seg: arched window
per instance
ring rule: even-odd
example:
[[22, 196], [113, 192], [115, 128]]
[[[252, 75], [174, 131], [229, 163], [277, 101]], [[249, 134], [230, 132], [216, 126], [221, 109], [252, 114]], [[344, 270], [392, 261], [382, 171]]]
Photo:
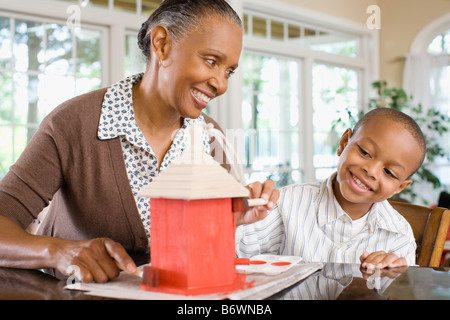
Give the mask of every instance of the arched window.
[[[436, 110], [450, 117], [450, 14], [435, 20], [419, 32], [412, 43], [409, 54], [407, 55], [405, 64], [403, 85], [406, 92], [413, 96], [413, 101], [416, 105], [421, 104], [425, 110]], [[432, 199], [437, 199], [439, 193], [442, 189], [448, 191], [450, 188], [450, 133], [448, 132], [438, 137], [439, 144], [444, 150], [446, 154], [444, 156], [436, 157], [432, 165], [432, 171], [440, 180], [442, 188], [434, 191], [428, 196]], [[425, 133], [429, 129], [423, 128]]]

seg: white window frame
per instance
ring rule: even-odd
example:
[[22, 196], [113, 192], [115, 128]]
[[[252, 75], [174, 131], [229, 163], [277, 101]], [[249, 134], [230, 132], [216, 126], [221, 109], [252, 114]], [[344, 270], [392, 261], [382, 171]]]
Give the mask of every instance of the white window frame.
[[[448, 13], [434, 20], [423, 28], [415, 37], [412, 42], [410, 47], [409, 54], [414, 55], [418, 55], [425, 54], [430, 44], [434, 39], [434, 38], [450, 29], [450, 13]], [[430, 191], [433, 193], [429, 197], [437, 200], [439, 193], [449, 187], [448, 185], [442, 185], [441, 188]], [[434, 167], [450, 167], [448, 162], [443, 164], [433, 164]]]
[[448, 13], [435, 20], [430, 23], [419, 32], [415, 37], [410, 47], [409, 54], [418, 54], [425, 53], [428, 47], [431, 42], [437, 35], [441, 34], [450, 29], [450, 13]]
[[[103, 84], [109, 80], [109, 56], [107, 52], [108, 44], [104, 38], [108, 33], [108, 29], [104, 27], [93, 24], [84, 23], [83, 26], [85, 28], [94, 30], [102, 32], [102, 37], [100, 40], [100, 49], [102, 69], [102, 76], [101, 80], [102, 84]], [[4, 10], [0, 10], [0, 16], [14, 19], [25, 20], [34, 22], [39, 23], [44, 23], [49, 24], [53, 23], [61, 25], [65, 25], [66, 21], [56, 17], [48, 16], [39, 16], [28, 13], [18, 13]]]
[[80, 21], [81, 25], [102, 27], [108, 31], [106, 39], [102, 39], [102, 61], [107, 61], [102, 70], [102, 86], [108, 86], [124, 78], [125, 35], [131, 31], [137, 34], [143, 22], [149, 17], [136, 14], [92, 6], [82, 7], [76, 2], [72, 2], [56, 0], [17, 0], [13, 1], [5, 0], [0, 0], [0, 7], [5, 14], [22, 14], [28, 17], [41, 17], [45, 19], [53, 19], [65, 23], [71, 14], [69, 8], [77, 5], [80, 9]]
[[[11, 10], [12, 8], [5, 8], [2, 4], [2, 9], [0, 9], [0, 16], [9, 19], [30, 21], [33, 22], [45, 24], [52, 24], [65, 25], [66, 21], [61, 19], [61, 17], [45, 16], [34, 14], [28, 10], [25, 13], [25, 10]], [[106, 52], [107, 44], [104, 38], [108, 35], [108, 31], [107, 27], [86, 23], [82, 26], [87, 29], [98, 31], [101, 33], [100, 44], [101, 63], [102, 67], [101, 76], [101, 86], [107, 81], [109, 80], [109, 74], [108, 70], [109, 62], [109, 54]], [[14, 129], [12, 131], [12, 138], [15, 142], [15, 128], [37, 128], [40, 124], [20, 123], [16, 123], [14, 116], [12, 118], [10, 123], [2, 125], [2, 127]], [[41, 74], [41, 71], [33, 70], [28, 70], [25, 72], [15, 70], [13, 64], [9, 69], [4, 71], [12, 74], [17, 73], [33, 74], [34, 75]], [[15, 161], [20, 154], [16, 154], [16, 146], [13, 146], [12, 161]], [[73, 53], [75, 54], [76, 44], [75, 38], [72, 39], [74, 47]], [[14, 115], [15, 111], [16, 107], [13, 102], [12, 109], [13, 107], [12, 114]], [[73, 75], [75, 80], [79, 77], [76, 75], [75, 71]], [[14, 37], [15, 32], [12, 28], [11, 33]], [[47, 46], [45, 42], [43, 46]], [[48, 106], [50, 107], [57, 107], [56, 106]], [[76, 59], [76, 56], [72, 56]]]

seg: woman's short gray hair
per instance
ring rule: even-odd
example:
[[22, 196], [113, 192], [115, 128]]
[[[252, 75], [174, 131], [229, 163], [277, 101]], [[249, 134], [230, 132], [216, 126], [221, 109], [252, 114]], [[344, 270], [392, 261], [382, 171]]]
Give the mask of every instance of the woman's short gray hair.
[[242, 29], [242, 22], [240, 18], [237, 14], [225, 0], [164, 0], [161, 4], [150, 16], [147, 21], [143, 23], [138, 35], [138, 44], [145, 57], [150, 61], [150, 43], [151, 45], [150, 34], [154, 27], [161, 25], [167, 28], [174, 41], [176, 41], [192, 28], [199, 25], [202, 18], [208, 15], [216, 14], [236, 23]]

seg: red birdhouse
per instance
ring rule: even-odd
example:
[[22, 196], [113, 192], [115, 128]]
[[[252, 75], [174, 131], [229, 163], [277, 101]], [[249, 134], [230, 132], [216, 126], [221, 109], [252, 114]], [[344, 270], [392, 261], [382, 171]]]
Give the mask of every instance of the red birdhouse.
[[233, 198], [247, 198], [250, 192], [238, 182], [208, 154], [204, 152], [201, 142], [203, 131], [202, 126], [192, 125], [191, 133], [191, 147], [185, 151], [181, 157], [162, 172], [139, 196], [150, 198], [151, 224], [151, 267], [145, 267], [141, 289], [152, 291], [189, 295], [194, 295], [242, 289], [246, 286], [245, 275], [236, 273], [235, 264], [235, 215], [232, 209]]

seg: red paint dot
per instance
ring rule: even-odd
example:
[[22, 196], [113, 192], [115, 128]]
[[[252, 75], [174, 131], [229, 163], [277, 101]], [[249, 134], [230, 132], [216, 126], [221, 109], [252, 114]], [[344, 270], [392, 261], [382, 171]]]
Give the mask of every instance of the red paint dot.
[[249, 262], [251, 263], [249, 264], [259, 265], [267, 263], [264, 261], [254, 260]]
[[250, 264], [250, 259], [242, 258], [236, 258], [235, 261], [235, 265], [246, 265]]
[[292, 264], [289, 262], [275, 262], [270, 265], [279, 266], [284, 266]]

